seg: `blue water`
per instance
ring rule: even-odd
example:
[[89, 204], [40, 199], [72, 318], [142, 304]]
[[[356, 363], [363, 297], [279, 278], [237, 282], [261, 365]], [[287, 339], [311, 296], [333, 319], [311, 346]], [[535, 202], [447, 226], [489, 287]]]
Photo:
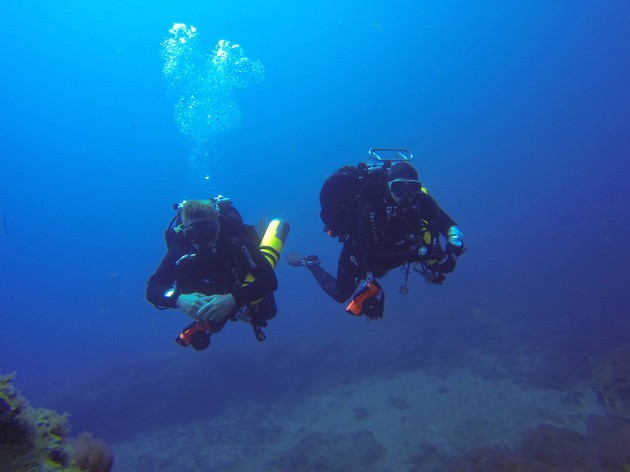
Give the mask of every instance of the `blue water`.
[[[424, 1], [220, 2], [76, 1], [23, 1], [5, 5], [0, 36], [3, 45], [0, 71], [1, 143], [0, 211], [7, 216], [0, 237], [0, 322], [0, 371], [18, 373], [17, 383], [36, 405], [74, 409], [69, 397], [55, 391], [76, 374], [107, 363], [114, 381], [125, 365], [152, 366], [151, 360], [163, 355], [204, 366], [234, 350], [246, 356], [288, 350], [293, 341], [316, 352], [331, 339], [356, 339], [382, 329], [389, 333], [428, 328], [434, 318], [456, 320], [475, 310], [510, 319], [510, 327], [538, 333], [553, 345], [556, 334], [578, 351], [601, 355], [628, 343], [630, 234], [628, 182], [630, 138], [630, 3], [625, 1], [487, 2]], [[144, 300], [145, 282], [164, 254], [163, 231], [172, 215], [171, 204], [185, 197], [201, 198], [220, 193], [229, 196], [250, 224], [263, 217], [285, 217], [292, 226], [285, 252], [317, 252], [331, 271], [341, 247], [322, 232], [317, 198], [323, 180], [337, 167], [366, 160], [368, 148], [389, 146], [410, 148], [425, 186], [462, 228], [469, 249], [443, 287], [428, 286], [417, 276], [406, 298], [397, 293], [402, 277], [395, 271], [384, 280], [389, 299], [385, 320], [376, 326], [351, 318], [319, 289], [307, 273], [279, 264], [278, 315], [268, 328], [268, 342], [259, 345], [241, 324], [216, 335], [210, 351], [198, 353], [180, 348], [172, 340], [187, 320], [180, 312], [158, 312]], [[243, 122], [221, 135], [207, 148], [209, 167], [191, 164], [191, 149], [173, 122], [173, 100], [163, 79], [160, 45], [175, 21], [195, 25], [208, 52], [222, 38], [242, 45], [248, 58], [264, 63], [266, 79], [235, 92]], [[142, 414], [132, 428], [122, 412], [110, 411], [106, 428], [82, 406], [76, 416], [77, 426], [114, 441], [128, 429], [142, 430]], [[130, 387], [126, 395], [147, 395]], [[240, 390], [235, 372], [233, 390]], [[160, 382], [160, 370], [150, 375]]]

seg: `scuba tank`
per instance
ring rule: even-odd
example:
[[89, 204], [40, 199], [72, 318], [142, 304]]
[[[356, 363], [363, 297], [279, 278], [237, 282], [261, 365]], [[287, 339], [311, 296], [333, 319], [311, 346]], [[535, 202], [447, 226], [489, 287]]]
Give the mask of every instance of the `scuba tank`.
[[[273, 268], [275, 269], [280, 257], [280, 254], [284, 246], [290, 227], [287, 221], [279, 218], [274, 218], [269, 224], [262, 238], [260, 245], [260, 250]], [[243, 286], [247, 285], [254, 281], [255, 277], [249, 272], [244, 279]], [[260, 299], [252, 302], [252, 305], [260, 302]]]

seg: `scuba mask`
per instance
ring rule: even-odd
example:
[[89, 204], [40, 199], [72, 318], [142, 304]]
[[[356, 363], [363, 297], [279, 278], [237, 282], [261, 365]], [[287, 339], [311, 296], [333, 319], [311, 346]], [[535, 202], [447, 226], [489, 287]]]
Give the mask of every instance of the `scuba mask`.
[[215, 245], [218, 238], [219, 228], [219, 221], [200, 220], [192, 223], [185, 227], [185, 232], [190, 236], [193, 243], [198, 247], [200, 251], [204, 251], [205, 249], [209, 249]]
[[388, 182], [388, 188], [393, 199], [398, 203], [411, 203], [422, 191], [422, 185], [420, 180], [400, 178]]

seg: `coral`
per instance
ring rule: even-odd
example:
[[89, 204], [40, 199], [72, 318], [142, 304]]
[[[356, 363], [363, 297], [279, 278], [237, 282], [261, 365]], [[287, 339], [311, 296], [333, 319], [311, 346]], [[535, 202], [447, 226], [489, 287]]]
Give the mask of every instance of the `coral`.
[[27, 408], [25, 411], [25, 417], [31, 426], [34, 439], [34, 445], [36, 449], [44, 451], [49, 459], [58, 464], [67, 464], [67, 453], [65, 449], [64, 439], [69, 432], [68, 413], [60, 414], [50, 409], [42, 408]]
[[[31, 470], [41, 472], [107, 472], [111, 469], [113, 457], [109, 451], [110, 458], [109, 465], [97, 468], [88, 463], [77, 462], [68, 441], [67, 436], [70, 429], [67, 413], [61, 414], [53, 410], [42, 408], [34, 408], [29, 405], [27, 399], [13, 386], [14, 374], [9, 375], [0, 375], [0, 463], [3, 471], [24, 471]], [[99, 450], [110, 450], [105, 446], [98, 445]]]
[[25, 405], [26, 401], [13, 386], [12, 382], [14, 378], [14, 374], [10, 374], [8, 375], [0, 375], [0, 418], [4, 419], [5, 417], [14, 416], [20, 413]]
[[72, 441], [71, 446], [72, 465], [86, 471], [93, 472], [106, 472], [110, 471], [113, 465], [114, 458], [113, 453], [107, 444], [101, 440], [94, 438], [90, 433], [84, 432]]
[[30, 429], [25, 421], [21, 421], [21, 416], [27, 405], [25, 398], [13, 387], [12, 383], [14, 375], [10, 375], [0, 376], [0, 451], [6, 448], [18, 448], [30, 441]]

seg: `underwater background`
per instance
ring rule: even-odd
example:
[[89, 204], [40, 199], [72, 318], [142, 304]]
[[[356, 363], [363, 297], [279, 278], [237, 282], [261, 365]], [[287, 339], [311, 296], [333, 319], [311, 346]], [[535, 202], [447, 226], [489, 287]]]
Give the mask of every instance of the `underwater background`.
[[[474, 470], [470, 454], [527, 464], [534, 470], [576, 470], [574, 462], [590, 465], [584, 470], [622, 470], [630, 461], [630, 297], [628, 191], [630, 127], [630, 4], [626, 1], [480, 2], [432, 1], [207, 2], [25, 1], [3, 5], [1, 86], [0, 269], [0, 372], [17, 372], [15, 382], [32, 404], [69, 412], [73, 432], [90, 431], [114, 448], [117, 471], [216, 470]], [[398, 293], [404, 276], [396, 269], [382, 280], [387, 297], [384, 320], [371, 323], [352, 317], [321, 291], [307, 271], [278, 264], [277, 317], [270, 322], [265, 343], [258, 343], [245, 323], [229, 323], [204, 353], [182, 348], [173, 341], [189, 319], [179, 311], [158, 311], [144, 299], [145, 284], [165, 252], [163, 232], [174, 213], [171, 205], [184, 199], [228, 195], [248, 223], [281, 216], [292, 226], [283, 252], [318, 253], [328, 271], [334, 270], [341, 245], [322, 231], [318, 194], [324, 179], [341, 166], [366, 161], [370, 147], [403, 147], [411, 150], [423, 184], [462, 229], [468, 250], [442, 286], [432, 286], [413, 273], [406, 297]], [[180, 37], [168, 31], [177, 23], [196, 27]], [[554, 453], [533, 447], [545, 441], [559, 444]], [[220, 39], [241, 47], [217, 51]]]

